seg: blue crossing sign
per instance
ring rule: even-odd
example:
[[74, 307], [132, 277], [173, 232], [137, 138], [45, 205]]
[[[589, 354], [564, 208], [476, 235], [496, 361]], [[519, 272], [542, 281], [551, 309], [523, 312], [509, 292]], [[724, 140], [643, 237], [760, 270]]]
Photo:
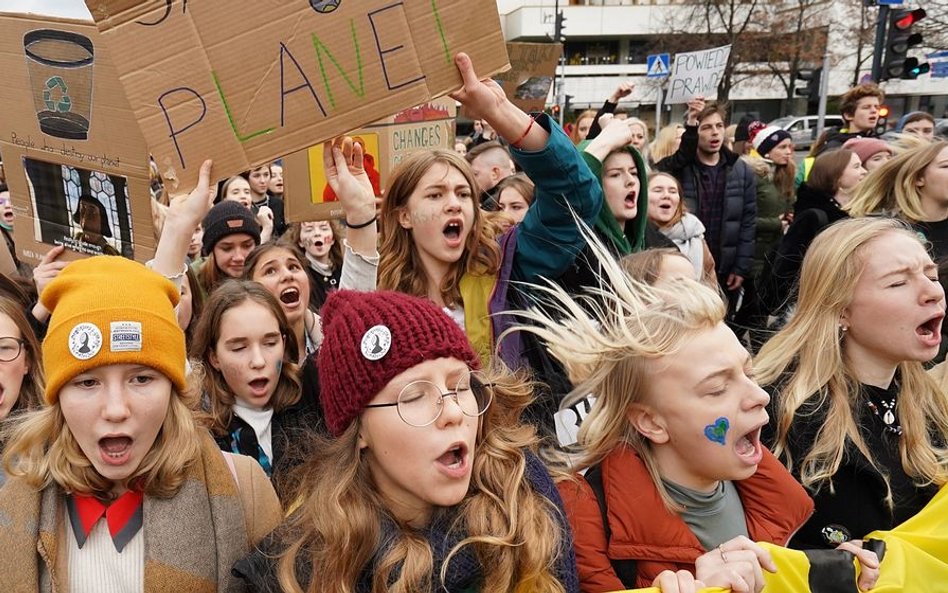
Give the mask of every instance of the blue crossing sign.
[[670, 75], [670, 54], [666, 53], [661, 54], [656, 54], [647, 56], [647, 71], [646, 76], [652, 78], [665, 77]]

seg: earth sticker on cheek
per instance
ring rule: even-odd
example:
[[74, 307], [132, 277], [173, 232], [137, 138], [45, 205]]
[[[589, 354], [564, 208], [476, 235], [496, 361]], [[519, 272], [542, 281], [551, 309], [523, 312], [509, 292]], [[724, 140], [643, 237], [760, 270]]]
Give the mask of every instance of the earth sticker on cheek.
[[723, 446], [726, 442], [726, 434], [730, 427], [729, 419], [725, 417], [720, 417], [711, 424], [704, 426], [704, 434], [707, 439]]

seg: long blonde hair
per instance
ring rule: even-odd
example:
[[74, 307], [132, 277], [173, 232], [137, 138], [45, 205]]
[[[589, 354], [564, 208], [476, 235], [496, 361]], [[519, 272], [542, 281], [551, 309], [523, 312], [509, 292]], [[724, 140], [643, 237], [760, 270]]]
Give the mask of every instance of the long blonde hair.
[[660, 129], [657, 133], [655, 138], [649, 146], [649, 152], [652, 159], [656, 164], [663, 159], [675, 153], [677, 149], [678, 131], [685, 128], [680, 124], [671, 124]]
[[635, 148], [641, 153], [643, 161], [646, 165], [646, 167], [650, 167], [652, 162], [650, 159], [650, 149], [649, 130], [647, 124], [642, 120], [636, 117], [629, 117], [626, 122], [632, 125], [636, 125], [642, 129], [644, 140], [644, 144], [642, 149]]
[[943, 140], [923, 144], [899, 154], [868, 175], [858, 186], [852, 198], [844, 208], [853, 218], [880, 212], [892, 213], [910, 222], [917, 222], [925, 220], [926, 216], [922, 207], [918, 183], [924, 175], [925, 171], [943, 149], [948, 148], [948, 142]]
[[[299, 482], [303, 501], [286, 526], [283, 540], [289, 544], [278, 560], [278, 577], [281, 589], [290, 593], [326, 591], [353, 593], [358, 579], [380, 551], [371, 584], [372, 593], [432, 592], [436, 590], [432, 550], [423, 533], [399, 524], [391, 547], [378, 551], [383, 519], [398, 523], [388, 512], [372, 480], [367, 462], [358, 445], [360, 426], [357, 419], [338, 439], [320, 439], [301, 471]], [[450, 551], [439, 576], [444, 579], [451, 560], [463, 547], [471, 546], [484, 569], [482, 591], [565, 592], [554, 573], [563, 537], [554, 503], [532, 490], [527, 478], [524, 451], [537, 445], [534, 429], [518, 424], [519, 414], [533, 397], [533, 385], [522, 376], [496, 370], [488, 372], [487, 380], [493, 385], [494, 402], [480, 421], [469, 492], [458, 506], [451, 529], [465, 537]], [[301, 562], [310, 566], [312, 578], [308, 586], [298, 580], [296, 568]]]
[[[864, 405], [858, 379], [844, 357], [845, 342], [840, 325], [841, 315], [852, 300], [856, 285], [868, 256], [871, 242], [891, 232], [919, 238], [903, 221], [873, 217], [843, 220], [819, 234], [808, 250], [802, 266], [796, 312], [788, 324], [764, 345], [755, 362], [759, 383], [778, 387], [781, 393], [775, 398], [776, 442], [774, 452], [792, 469], [797, 463], [802, 484], [817, 490], [825, 484], [832, 488], [832, 479], [844, 459], [846, 440], [850, 441], [869, 462], [878, 467], [859, 430], [854, 412]], [[899, 443], [903, 469], [920, 484], [943, 484], [946, 480], [946, 450], [933, 443], [933, 435], [948, 435], [948, 400], [918, 362], [904, 361], [897, 366], [900, 385], [898, 416], [904, 433]], [[827, 414], [808, 453], [798, 460], [793, 459], [788, 449], [788, 435], [796, 413], [811, 406]], [[891, 491], [886, 502], [892, 506]], [[883, 474], [888, 489], [888, 477]]]
[[647, 398], [651, 361], [677, 353], [696, 333], [713, 328], [724, 319], [725, 307], [721, 298], [710, 288], [690, 279], [671, 280], [664, 288], [652, 287], [629, 276], [600, 242], [583, 227], [583, 232], [602, 269], [600, 286], [586, 289], [586, 294], [574, 297], [555, 284], [535, 288], [540, 305], [516, 314], [528, 322], [511, 330], [532, 332], [542, 339], [550, 351], [563, 365], [575, 387], [564, 399], [560, 408], [568, 408], [593, 393], [597, 401], [579, 428], [578, 438], [581, 454], [574, 471], [596, 465], [618, 447], [624, 445], [631, 447], [641, 458], [667, 508], [674, 511], [678, 508], [664, 487], [649, 440], [637, 431], [628, 418], [629, 408]]
[[454, 264], [438, 289], [445, 305], [454, 305], [461, 301], [459, 286], [462, 275], [469, 273], [488, 276], [496, 273], [500, 266], [500, 249], [484, 220], [476, 195], [477, 184], [470, 166], [463, 158], [453, 151], [436, 150], [416, 152], [406, 158], [394, 172], [381, 207], [380, 259], [378, 271], [378, 290], [392, 290], [424, 298], [429, 297], [429, 279], [419, 255], [410, 229], [403, 228], [399, 222], [399, 213], [407, 207], [409, 198], [426, 172], [434, 165], [441, 164], [457, 169], [465, 178], [474, 194], [474, 217], [473, 227], [468, 235], [460, 260]]
[[[43, 489], [55, 482], [66, 491], [92, 495], [103, 500], [114, 498], [112, 481], [100, 475], [90, 460], [85, 456], [67, 424], [58, 401], [40, 409], [26, 413], [13, 420], [9, 430], [9, 437], [3, 458], [4, 468], [8, 475], [23, 478], [32, 488]], [[188, 469], [199, 458], [201, 429], [197, 427], [189, 407], [172, 387], [170, 402], [160, 430], [151, 448], [145, 455], [136, 471], [122, 484], [141, 489], [146, 495], [161, 498], [169, 498], [175, 495], [183, 483]]]

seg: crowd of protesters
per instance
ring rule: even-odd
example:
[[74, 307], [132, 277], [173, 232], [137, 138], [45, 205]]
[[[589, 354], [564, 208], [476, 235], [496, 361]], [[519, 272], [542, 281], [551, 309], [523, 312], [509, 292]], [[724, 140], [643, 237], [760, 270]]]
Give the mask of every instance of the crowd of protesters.
[[[837, 569], [859, 590], [871, 590], [885, 567], [863, 539], [919, 515], [948, 479], [948, 372], [942, 364], [948, 243], [948, 142], [933, 137], [933, 118], [920, 111], [902, 116], [892, 143], [875, 136], [882, 91], [871, 83], [852, 88], [840, 101], [845, 127], [828, 131], [798, 167], [788, 131], [742, 120], [729, 147], [727, 106], [694, 98], [682, 121], [650, 134], [644, 121], [615, 112], [632, 87], [622, 83], [599, 111], [583, 112], [569, 136], [547, 114], [526, 114], [512, 104], [494, 81], [480, 81], [468, 56], [456, 55], [464, 87], [452, 95], [476, 121], [474, 136], [449, 150], [414, 152], [395, 169], [382, 192], [366, 170], [363, 144], [343, 136], [323, 144], [325, 179], [345, 212], [341, 220], [288, 222], [280, 161], [214, 183], [214, 164], [206, 160], [193, 192], [154, 204], [158, 241], [154, 259], [143, 265], [113, 254], [66, 262], [61, 247], [50, 250], [29, 275], [4, 276], [0, 285], [0, 591], [17, 591], [503, 592], [601, 593], [654, 586], [666, 593], [690, 593], [706, 586], [756, 593], [780, 573], [776, 556], [785, 548], [832, 551]], [[569, 443], [561, 437], [561, 412], [584, 404], [588, 411]], [[11, 246], [12, 212], [3, 209], [1, 226]]]

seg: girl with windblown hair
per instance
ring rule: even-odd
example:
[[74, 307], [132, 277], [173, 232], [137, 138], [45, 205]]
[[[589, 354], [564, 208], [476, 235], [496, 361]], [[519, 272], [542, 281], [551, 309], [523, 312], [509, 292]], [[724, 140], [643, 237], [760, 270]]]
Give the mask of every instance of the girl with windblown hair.
[[324, 340], [318, 356], [322, 386], [320, 397], [331, 438], [319, 442], [300, 473], [302, 503], [285, 524], [257, 552], [234, 567], [255, 591], [296, 593], [324, 591], [383, 592], [487, 591], [533, 593], [579, 593], [570, 536], [557, 491], [544, 465], [531, 450], [536, 442], [533, 430], [518, 423], [518, 416], [533, 395], [531, 384], [507, 373], [482, 370], [478, 357], [458, 325], [428, 300], [392, 292], [365, 292], [333, 291], [323, 308]]
[[[572, 528], [583, 593], [603, 593], [658, 584], [665, 590], [689, 590], [696, 582], [754, 593], [764, 586], [762, 570], [775, 571], [771, 556], [753, 541], [784, 545], [812, 511], [812, 503], [804, 490], [760, 441], [761, 429], [768, 423], [768, 395], [756, 384], [750, 355], [724, 322], [725, 306], [716, 291], [687, 278], [670, 279], [648, 286], [632, 279], [596, 245], [604, 276], [601, 286], [584, 297], [571, 297], [559, 287], [546, 288], [542, 307], [521, 313], [530, 323], [519, 331], [536, 331], [566, 368], [576, 387], [562, 406], [569, 407], [592, 392], [597, 399], [579, 429], [580, 458], [574, 469], [586, 472], [558, 483]], [[863, 590], [878, 576], [876, 556], [847, 542], [845, 549], [859, 554], [863, 564]]]
[[794, 547], [820, 547], [863, 536], [873, 531], [890, 529], [917, 514], [948, 479], [945, 437], [948, 432], [948, 401], [922, 367], [937, 354], [946, 298], [937, 278], [937, 269], [914, 231], [897, 219], [863, 218], [839, 222], [820, 234], [809, 248], [802, 267], [797, 309], [787, 326], [764, 345], [756, 362], [759, 381], [773, 392], [773, 449], [814, 498], [816, 511], [790, 543]]

